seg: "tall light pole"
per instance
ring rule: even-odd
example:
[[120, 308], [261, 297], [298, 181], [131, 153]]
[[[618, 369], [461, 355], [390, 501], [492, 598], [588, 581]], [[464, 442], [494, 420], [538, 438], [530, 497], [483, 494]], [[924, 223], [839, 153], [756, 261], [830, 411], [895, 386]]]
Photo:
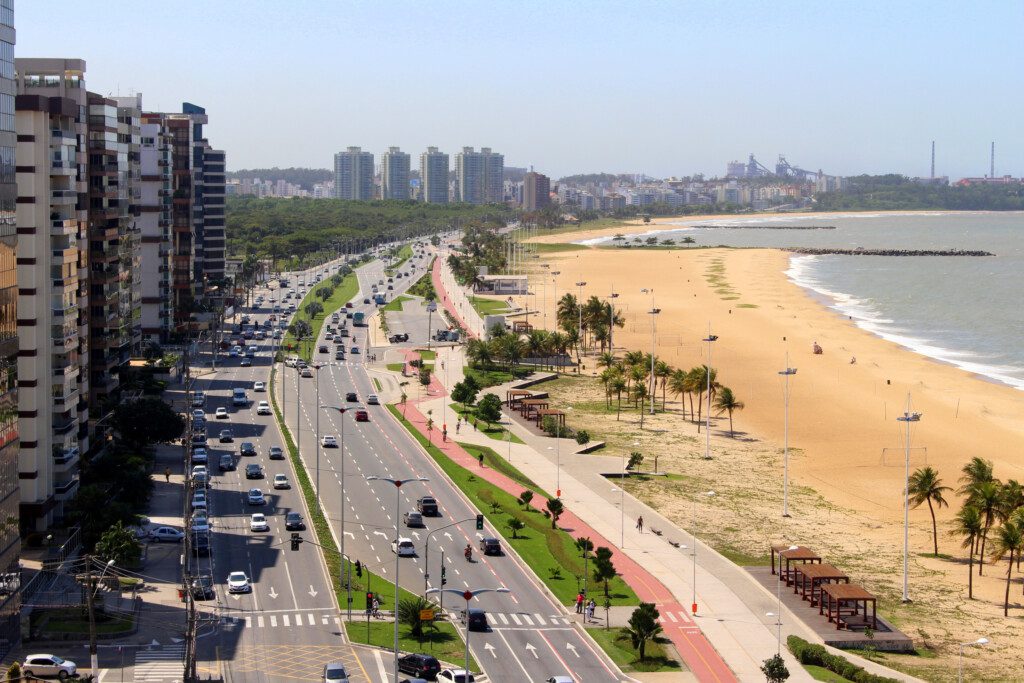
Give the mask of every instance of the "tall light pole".
[[910, 412], [910, 397], [908, 393], [907, 404], [907, 410], [896, 421], [906, 423], [905, 452], [905, 477], [904, 500], [904, 536], [903, 559], [903, 587], [902, 602], [907, 603], [911, 602], [909, 595], [908, 575], [909, 571], [909, 469], [910, 447], [910, 424], [919, 421], [922, 413]]
[[[315, 490], [315, 494], [318, 500], [320, 499], [320, 489], [319, 485], [320, 467], [320, 455], [322, 448], [319, 418], [320, 412], [319, 409], [316, 413], [315, 423], [316, 441], [317, 442], [316, 451]], [[320, 371], [326, 364], [323, 363], [310, 366], [316, 371], [315, 376], [315, 404], [319, 407], [319, 377]]]
[[557, 431], [555, 437], [555, 447], [548, 447], [548, 450], [556, 450], [556, 498], [560, 498], [561, 491], [560, 488], [560, 445], [559, 440], [561, 431], [561, 427], [556, 422], [556, 427]]
[[[547, 330], [546, 291], [547, 275], [542, 271], [542, 320], [543, 328]], [[550, 269], [550, 264], [541, 264], [542, 269]]]
[[958, 673], [958, 683], [963, 683], [963, 656], [965, 647], [984, 646], [990, 642], [988, 638], [982, 637], [974, 641], [966, 643], [959, 643], [959, 650]]
[[[340, 483], [341, 489], [340, 502], [341, 512], [340, 516], [341, 530], [340, 545], [342, 557], [347, 562], [349, 561], [345, 552], [345, 529], [346, 525], [345, 520], [346, 513], [345, 480], [345, 448], [344, 429], [345, 421], [344, 416], [348, 408], [341, 406], [331, 406], [319, 405], [320, 410], [337, 410], [340, 414], [340, 444], [341, 462]], [[351, 592], [351, 582], [347, 580], [347, 601], [348, 617], [351, 621], [351, 607], [352, 603]], [[349, 577], [352, 570], [348, 567]]]
[[785, 413], [784, 424], [784, 482], [783, 517], [790, 517], [788, 510], [788, 430], [789, 405], [790, 391], [789, 383], [790, 377], [796, 374], [797, 370], [789, 366], [788, 357], [788, 352], [786, 355], [786, 368], [778, 374], [785, 377], [784, 399], [784, 409]]
[[[696, 531], [697, 527], [697, 495], [693, 495], [693, 512], [692, 529], [691, 533], [692, 537], [692, 568], [693, 572], [692, 577], [692, 603], [691, 608], [694, 615], [697, 613], [696, 590], [697, 547]], [[712, 497], [717, 494], [713, 491], [708, 491], [703, 494], [708, 497]]]
[[[781, 637], [782, 615], [781, 588], [781, 577], [782, 573], [780, 569], [777, 576], [777, 615], [770, 612], [766, 613], [766, 616], [776, 616], [777, 636], [777, 655], [781, 655]], [[797, 550], [799, 546], [791, 545], [787, 550]]]
[[655, 367], [656, 335], [656, 317], [662, 310], [653, 306], [648, 312], [651, 316], [652, 326], [651, 368], [650, 366], [651, 384], [651, 398], [650, 413], [653, 417], [655, 413], [655, 400], [656, 386]]
[[[399, 683], [398, 661], [399, 657], [399, 620], [397, 616], [397, 609], [400, 592], [399, 579], [400, 555], [395, 547], [395, 556], [394, 603], [394, 682]], [[396, 493], [394, 518], [395, 528], [395, 543], [397, 543], [399, 536], [400, 494], [401, 487], [406, 483], [415, 482], [425, 482], [430, 480], [422, 477], [415, 477], [403, 479], [396, 479], [374, 475], [365, 476], [366, 481], [387, 481], [394, 485]]]
[[720, 338], [716, 335], [711, 334], [711, 326], [709, 321], [709, 332], [708, 336], [702, 340], [708, 344], [708, 363], [706, 367], [707, 385], [706, 389], [708, 398], [706, 421], [706, 446], [704, 459], [711, 460], [710, 447], [710, 423], [711, 401], [711, 383], [712, 367], [711, 363], [712, 353], [712, 344]]
[[613, 291], [608, 295], [609, 317], [609, 330], [608, 334], [609, 350], [610, 354], [614, 357], [613, 332], [615, 314], [614, 309], [614, 300], [618, 298], [619, 294]]
[[555, 329], [557, 330], [559, 326], [558, 315], [557, 279], [557, 278], [561, 273], [561, 271], [551, 271], [553, 287], [553, 302], [555, 306]]
[[578, 315], [578, 342], [581, 354], [582, 356], [583, 343], [582, 320], [582, 310], [583, 306], [582, 297], [582, 288], [588, 283], [585, 281], [579, 281], [575, 283], [579, 289], [579, 293], [577, 301]]
[[[499, 588], [487, 588], [469, 589], [462, 591], [455, 589], [442, 589], [432, 588], [427, 591], [428, 594], [435, 593], [448, 593], [458, 595], [464, 598], [466, 602], [466, 622], [465, 645], [465, 662], [466, 680], [469, 680], [470, 666], [470, 647], [469, 640], [470, 632], [468, 620], [469, 601], [480, 594], [492, 592], [501, 593], [511, 593], [509, 589], [503, 587]], [[397, 659], [396, 661], [396, 683], [397, 683]]]

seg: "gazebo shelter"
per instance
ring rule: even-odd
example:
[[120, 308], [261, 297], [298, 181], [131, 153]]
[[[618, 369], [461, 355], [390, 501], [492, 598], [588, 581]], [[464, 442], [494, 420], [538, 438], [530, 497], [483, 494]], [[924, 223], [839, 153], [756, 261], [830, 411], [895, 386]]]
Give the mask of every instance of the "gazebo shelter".
[[542, 409], [537, 411], [536, 412], [536, 419], [538, 426], [542, 426], [544, 418], [549, 417], [556, 418], [559, 429], [558, 434], [565, 428], [565, 412], [557, 409]]
[[526, 321], [520, 321], [516, 320], [518, 321], [513, 321], [513, 334], [528, 334], [534, 330], [533, 325]]
[[791, 564], [822, 563], [821, 555], [810, 549], [799, 545], [793, 550], [789, 550], [791, 544], [780, 543], [771, 545], [772, 574], [776, 574], [776, 556], [778, 556], [778, 571], [788, 586], [792, 584], [794, 577]]
[[546, 399], [525, 399], [520, 402], [520, 414], [524, 419], [531, 420], [536, 419], [536, 411], [549, 408], [549, 401]]
[[806, 563], [795, 567], [794, 593], [800, 593], [803, 600], [809, 600], [812, 606], [818, 605], [819, 600], [823, 584], [838, 583], [849, 583], [849, 576], [833, 565], [826, 563]]
[[[826, 615], [829, 621], [836, 624], [836, 629], [846, 629], [871, 628], [874, 632], [878, 629], [876, 597], [857, 584], [843, 583], [821, 585], [821, 600], [819, 606], [819, 612]], [[868, 609], [870, 603], [870, 617]]]
[[506, 403], [510, 409], [520, 409], [520, 403], [524, 398], [528, 398], [531, 394], [531, 392], [526, 390], [516, 390], [514, 389], [506, 391]]

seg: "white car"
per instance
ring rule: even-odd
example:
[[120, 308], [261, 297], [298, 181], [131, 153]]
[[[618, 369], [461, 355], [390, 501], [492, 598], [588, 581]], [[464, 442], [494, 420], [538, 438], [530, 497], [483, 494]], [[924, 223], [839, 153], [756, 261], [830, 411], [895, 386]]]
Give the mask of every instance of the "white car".
[[205, 420], [205, 414], [204, 410], [200, 409], [196, 409], [192, 411], [192, 417], [193, 421]]
[[261, 381], [254, 382], [253, 391], [256, 392], [265, 392], [265, 383]]
[[287, 476], [283, 474], [278, 474], [274, 476], [273, 483], [273, 489], [290, 489], [290, 483]]
[[229, 415], [225, 407], [220, 407], [216, 409], [215, 415], [215, 419], [228, 419]]
[[257, 406], [257, 415], [269, 415], [272, 413], [270, 405], [267, 401], [260, 401]]
[[193, 464], [203, 464], [208, 462], [208, 454], [206, 448], [201, 447], [197, 447], [193, 449], [191, 457]]
[[251, 488], [247, 495], [247, 503], [250, 505], [266, 505], [266, 500], [262, 491], [258, 488]]
[[370, 405], [379, 405], [379, 397], [375, 394], [369, 394], [367, 397], [367, 403]]
[[205, 404], [206, 398], [204, 392], [198, 391], [193, 394], [192, 403], [193, 408], [202, 408]]
[[201, 508], [203, 509], [207, 508], [207, 501], [205, 493], [201, 492], [196, 492], [192, 498], [192, 508], [197, 509]]
[[400, 537], [397, 541], [392, 541], [392, 551], [398, 555], [401, 556], [411, 557], [416, 555], [415, 547], [412, 540], [408, 538], [404, 538]]
[[56, 677], [63, 680], [76, 675], [77, 668], [75, 663], [52, 654], [32, 654], [27, 656], [21, 666], [21, 672], [24, 677]]
[[246, 593], [251, 592], [252, 588], [250, 581], [244, 572], [236, 571], [229, 574], [227, 581], [229, 593]]
[[201, 465], [194, 465], [192, 469], [192, 477], [195, 478], [198, 474], [202, 474], [208, 476], [208, 470], [206, 465], [199, 464]]
[[161, 526], [150, 530], [149, 535], [150, 539], [154, 542], [180, 542], [184, 537], [184, 533], [181, 531], [172, 527]]
[[251, 515], [250, 522], [250, 531], [255, 532], [262, 532], [269, 531], [269, 525], [264, 514], [262, 513], [255, 513]]
[[322, 446], [325, 448], [337, 448], [338, 444], [335, 436], [331, 435], [324, 435], [322, 438]]
[[445, 669], [438, 674], [435, 680], [439, 683], [475, 683], [475, 677], [470, 673], [463, 669]]

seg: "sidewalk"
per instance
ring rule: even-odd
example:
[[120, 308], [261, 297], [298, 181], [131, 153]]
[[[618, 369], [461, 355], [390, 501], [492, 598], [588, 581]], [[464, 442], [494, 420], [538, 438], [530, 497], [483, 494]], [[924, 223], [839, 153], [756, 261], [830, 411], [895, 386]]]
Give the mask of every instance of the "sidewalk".
[[461, 326], [470, 338], [484, 338], [483, 320], [472, 306], [461, 287], [456, 286], [451, 272], [447, 265], [445, 252], [437, 251], [431, 271], [432, 282], [437, 293], [441, 298], [440, 303]]

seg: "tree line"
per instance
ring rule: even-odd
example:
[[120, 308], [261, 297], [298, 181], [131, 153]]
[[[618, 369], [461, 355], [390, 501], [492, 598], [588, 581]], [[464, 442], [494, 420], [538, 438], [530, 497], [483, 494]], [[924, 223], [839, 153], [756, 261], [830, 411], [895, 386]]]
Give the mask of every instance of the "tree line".
[[841, 192], [817, 193], [814, 198], [814, 211], [901, 210], [980, 210], [1007, 211], [1024, 210], [1024, 185], [1019, 183], [1005, 184], [975, 184], [963, 186], [919, 183], [899, 174], [877, 175], [863, 175], [849, 178], [849, 187]]

